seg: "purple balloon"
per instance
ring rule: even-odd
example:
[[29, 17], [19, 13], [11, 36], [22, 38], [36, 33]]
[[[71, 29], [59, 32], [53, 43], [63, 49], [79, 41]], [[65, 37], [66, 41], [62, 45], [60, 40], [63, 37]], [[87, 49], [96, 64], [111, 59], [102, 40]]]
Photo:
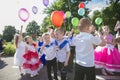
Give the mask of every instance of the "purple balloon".
[[43, 4], [47, 7], [49, 4], [49, 0], [43, 0]]
[[35, 14], [37, 14], [38, 10], [39, 9], [35, 6], [32, 7], [32, 12]]
[[18, 13], [19, 18], [24, 22], [26, 22], [29, 18], [29, 13], [27, 9], [25, 8], [21, 8]]

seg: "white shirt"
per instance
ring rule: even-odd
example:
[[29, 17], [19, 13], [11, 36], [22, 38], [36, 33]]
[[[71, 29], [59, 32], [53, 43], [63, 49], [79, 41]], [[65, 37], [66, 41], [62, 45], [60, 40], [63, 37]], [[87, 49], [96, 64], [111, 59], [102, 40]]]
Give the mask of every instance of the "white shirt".
[[45, 56], [46, 60], [51, 60], [55, 58], [56, 56], [56, 46], [54, 44], [49, 47], [44, 47], [42, 54], [43, 52], [46, 56], [46, 58]]
[[[67, 53], [70, 52], [70, 47], [68, 43], [62, 48], [62, 49], [57, 51], [57, 60], [60, 62], [65, 62], [65, 61], [67, 57]], [[63, 39], [62, 41], [58, 41], [58, 45], [59, 45], [64, 41], [67, 39]]]
[[82, 66], [87, 67], [93, 67], [94, 65], [94, 50], [93, 45], [96, 44], [94, 45], [99, 45], [101, 43], [101, 39], [98, 37], [96, 36], [92, 36], [94, 35], [84, 32], [82, 32], [76, 36], [75, 39], [76, 53], [76, 63]]

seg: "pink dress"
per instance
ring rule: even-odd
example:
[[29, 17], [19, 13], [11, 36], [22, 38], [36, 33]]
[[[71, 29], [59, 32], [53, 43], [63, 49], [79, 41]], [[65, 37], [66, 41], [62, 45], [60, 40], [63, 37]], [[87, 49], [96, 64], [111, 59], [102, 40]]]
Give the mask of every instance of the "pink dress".
[[42, 64], [40, 60], [39, 61], [39, 56], [37, 52], [36, 51], [35, 46], [36, 46], [34, 43], [33, 45], [29, 45], [27, 46], [28, 50], [26, 54], [25, 52], [24, 56], [23, 54], [24, 62], [22, 66], [22, 69], [23, 73], [27, 73], [31, 75], [32, 76], [33, 76], [37, 75], [39, 70], [42, 68]]
[[109, 71], [116, 72], [120, 72], [120, 54], [118, 50], [114, 47], [115, 46], [111, 44], [108, 42], [113, 40], [113, 36], [111, 34], [107, 36], [104, 36], [104, 39], [106, 39], [106, 46], [102, 47], [98, 46], [95, 50], [94, 52], [95, 56], [95, 66], [98, 68], [104, 68]]

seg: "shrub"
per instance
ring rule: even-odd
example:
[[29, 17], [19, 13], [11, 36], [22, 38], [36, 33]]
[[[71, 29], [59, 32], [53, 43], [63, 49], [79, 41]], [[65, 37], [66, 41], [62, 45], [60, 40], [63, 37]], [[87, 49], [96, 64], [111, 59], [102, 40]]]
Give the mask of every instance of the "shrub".
[[5, 44], [4, 47], [5, 47], [4, 50], [4, 54], [7, 56], [13, 56], [15, 52], [15, 47], [13, 43], [9, 42]]

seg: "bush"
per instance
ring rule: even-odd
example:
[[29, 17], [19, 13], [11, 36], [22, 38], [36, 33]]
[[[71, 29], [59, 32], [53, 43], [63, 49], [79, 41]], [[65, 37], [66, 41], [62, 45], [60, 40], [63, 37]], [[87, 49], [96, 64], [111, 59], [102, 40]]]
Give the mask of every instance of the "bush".
[[5, 56], [13, 56], [15, 52], [15, 47], [13, 43], [9, 42], [4, 45], [5, 49], [4, 47], [4, 52]]

